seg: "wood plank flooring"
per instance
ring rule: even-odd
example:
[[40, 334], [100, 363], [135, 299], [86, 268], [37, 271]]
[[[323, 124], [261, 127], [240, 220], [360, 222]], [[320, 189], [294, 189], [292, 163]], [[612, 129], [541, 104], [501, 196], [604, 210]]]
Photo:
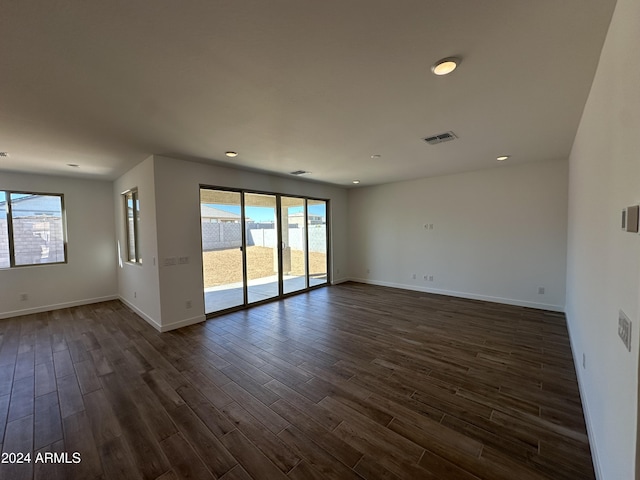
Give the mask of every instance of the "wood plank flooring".
[[[556, 313], [352, 283], [346, 283], [227, 315], [161, 335], [119, 302], [115, 301], [0, 321], [0, 451], [31, 454], [30, 464], [0, 464], [1, 479], [221, 479], [225, 480], [300, 479], [590, 479], [594, 474], [564, 316]], [[35, 463], [35, 457], [73, 461], [72, 452], [80, 453], [81, 463]]]

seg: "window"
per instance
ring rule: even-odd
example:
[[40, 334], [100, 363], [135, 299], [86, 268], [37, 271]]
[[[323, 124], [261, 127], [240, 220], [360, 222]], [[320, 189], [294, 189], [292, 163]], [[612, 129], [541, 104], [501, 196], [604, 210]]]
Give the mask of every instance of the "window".
[[7, 268], [45, 264], [66, 263], [66, 238], [64, 212], [64, 202], [62, 194], [45, 194], [26, 192], [0, 191], [0, 268]]
[[139, 233], [140, 213], [138, 193], [137, 189], [133, 189], [123, 193], [125, 211], [126, 225], [125, 227], [127, 239], [127, 259], [129, 262], [141, 264], [142, 260], [140, 252], [139, 241]]

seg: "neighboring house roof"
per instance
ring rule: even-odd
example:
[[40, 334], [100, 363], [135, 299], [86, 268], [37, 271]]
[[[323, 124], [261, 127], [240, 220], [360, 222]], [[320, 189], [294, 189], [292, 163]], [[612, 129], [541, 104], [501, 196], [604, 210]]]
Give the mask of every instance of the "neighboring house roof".
[[[12, 198], [11, 205], [13, 217], [21, 217], [44, 216], [42, 215], [60, 217], [60, 201], [58, 196], [38, 195], [30, 195], [20, 198]], [[0, 218], [4, 219], [7, 215], [6, 200], [0, 202]]]
[[222, 220], [234, 220], [241, 221], [241, 216], [235, 213], [226, 211], [213, 207], [207, 205], [201, 204], [201, 217], [206, 218], [212, 218]]
[[[289, 218], [294, 217], [304, 217], [304, 212], [297, 212], [299, 213], [288, 214]], [[324, 218], [322, 215], [312, 214], [307, 215], [310, 217], [317, 218]]]
[[[321, 215], [310, 214], [309, 213], [308, 218], [311, 222], [318, 223], [318, 222], [323, 223], [325, 222], [325, 217]], [[290, 220], [293, 219], [304, 219], [304, 212], [297, 212], [299, 213], [294, 213], [289, 215], [288, 217]]]

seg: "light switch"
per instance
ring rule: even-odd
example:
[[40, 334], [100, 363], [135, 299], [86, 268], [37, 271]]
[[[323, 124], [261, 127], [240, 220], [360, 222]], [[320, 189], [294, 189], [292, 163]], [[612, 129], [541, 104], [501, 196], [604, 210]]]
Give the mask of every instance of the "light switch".
[[619, 336], [622, 340], [628, 350], [631, 351], [631, 321], [622, 310], [619, 310], [618, 332]]
[[633, 206], [627, 207], [626, 212], [626, 231], [629, 232], [638, 233], [639, 219], [639, 215], [640, 207], [637, 205]]

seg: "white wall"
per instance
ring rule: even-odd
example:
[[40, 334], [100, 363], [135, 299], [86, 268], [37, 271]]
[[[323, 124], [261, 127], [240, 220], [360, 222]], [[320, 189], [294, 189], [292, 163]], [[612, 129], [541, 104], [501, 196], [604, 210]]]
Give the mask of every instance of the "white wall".
[[[349, 190], [350, 227], [349, 234], [351, 275], [355, 280], [378, 284], [561, 311], [564, 305], [565, 285], [567, 201], [567, 161], [522, 164], [519, 166], [504, 164], [492, 169]], [[423, 275], [433, 275], [434, 281], [425, 281]], [[538, 294], [538, 287], [545, 287], [545, 295]], [[433, 230], [423, 228], [425, 224], [433, 224]]]
[[[616, 8], [570, 158], [569, 219], [567, 283], [567, 303], [566, 310], [593, 452], [600, 479], [634, 479], [634, 470], [638, 376], [640, 272], [640, 235], [622, 232], [620, 228], [620, 212], [623, 207], [640, 203], [640, 57], [637, 52], [640, 41], [640, 3], [636, 0], [618, 0]], [[617, 334], [618, 312], [621, 308], [633, 322], [631, 352], [627, 351]], [[581, 368], [583, 352], [586, 356], [586, 369]]]
[[[116, 298], [117, 289], [116, 272], [116, 251], [114, 241], [114, 216], [111, 182], [86, 180], [47, 176], [17, 174], [2, 172], [0, 176], [0, 190], [19, 190], [43, 193], [63, 193], [67, 220], [68, 264], [34, 266], [0, 270], [0, 318], [56, 309]], [[20, 293], [28, 293], [28, 301], [20, 301]]]
[[[204, 184], [214, 186], [240, 188], [330, 199], [332, 261], [330, 267], [334, 283], [347, 278], [347, 194], [345, 189], [309, 182], [174, 159], [156, 156], [154, 160], [157, 222], [160, 293], [163, 331], [204, 320], [203, 273], [200, 228], [199, 185]], [[189, 256], [189, 264], [165, 266], [162, 260], [168, 257], [180, 257]], [[192, 309], [186, 309], [186, 300], [192, 301]]]
[[[116, 237], [119, 247], [118, 270], [118, 294], [123, 301], [154, 326], [159, 329], [162, 322], [160, 302], [159, 271], [157, 263], [158, 248], [156, 220], [156, 196], [154, 172], [154, 157], [150, 157], [114, 181], [113, 186], [111, 203], [115, 209], [116, 226], [115, 224]], [[125, 214], [122, 193], [137, 187], [140, 206], [139, 245], [142, 261], [141, 265], [127, 262]]]

